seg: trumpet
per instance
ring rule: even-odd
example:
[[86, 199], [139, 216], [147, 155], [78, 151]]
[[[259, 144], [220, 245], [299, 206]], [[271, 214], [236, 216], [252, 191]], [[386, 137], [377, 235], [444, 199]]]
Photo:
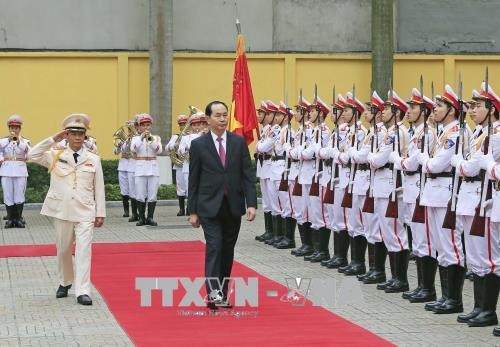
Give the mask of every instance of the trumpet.
[[154, 140], [153, 137], [149, 131], [147, 131], [142, 134], [143, 141], [145, 138], [147, 142], [152, 142]]
[[16, 134], [16, 133], [12, 131], [11, 133], [10, 131], [9, 140], [11, 142], [18, 142], [19, 144], [19, 138]]

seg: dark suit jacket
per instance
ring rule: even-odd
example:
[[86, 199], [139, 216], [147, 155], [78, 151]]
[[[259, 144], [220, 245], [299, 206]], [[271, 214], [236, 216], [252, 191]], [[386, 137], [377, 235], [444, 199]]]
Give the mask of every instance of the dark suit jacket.
[[248, 148], [243, 137], [226, 131], [226, 165], [223, 167], [211, 133], [209, 132], [192, 141], [189, 153], [189, 171], [188, 200], [189, 212], [204, 217], [215, 217], [221, 206], [225, 190], [232, 215], [239, 216], [246, 214], [246, 207], [257, 207], [257, 202], [254, 173], [251, 168], [251, 162]]

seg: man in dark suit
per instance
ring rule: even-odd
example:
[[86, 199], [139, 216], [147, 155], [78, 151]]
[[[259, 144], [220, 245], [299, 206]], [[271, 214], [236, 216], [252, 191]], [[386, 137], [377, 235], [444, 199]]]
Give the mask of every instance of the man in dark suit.
[[205, 269], [206, 284], [208, 297], [207, 306], [212, 309], [222, 306], [230, 306], [227, 301], [228, 282], [223, 279], [230, 277], [234, 255], [234, 249], [237, 239], [241, 223], [241, 216], [245, 214], [248, 221], [255, 220], [257, 204], [254, 173], [251, 168], [251, 162], [248, 148], [243, 137], [226, 131], [228, 120], [228, 108], [223, 102], [213, 101], [207, 105], [205, 112], [208, 117], [210, 131], [191, 142], [189, 153], [190, 160], [189, 172], [188, 202], [190, 213], [189, 220], [193, 227], [197, 228], [201, 225], [203, 229], [206, 242]]

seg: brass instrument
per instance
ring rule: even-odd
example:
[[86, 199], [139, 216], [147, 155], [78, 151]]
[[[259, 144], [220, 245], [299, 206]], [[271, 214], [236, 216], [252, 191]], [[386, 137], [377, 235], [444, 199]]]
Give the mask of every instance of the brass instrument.
[[143, 140], [145, 139], [148, 143], [152, 142], [154, 140], [153, 137], [149, 131], [145, 132], [142, 135]]
[[15, 134], [16, 133], [12, 131], [11, 133], [10, 131], [9, 140], [11, 142], [18, 142], [19, 144], [19, 137]]
[[177, 150], [179, 146], [183, 136], [189, 135], [191, 133], [192, 129], [191, 130], [191, 126], [188, 122], [185, 126], [177, 138], [174, 145], [174, 150], [170, 151], [169, 152], [168, 154], [171, 159], [172, 163], [177, 166], [182, 166], [184, 161], [188, 160], [189, 154], [190, 153], [186, 153], [182, 155], [177, 154]]
[[128, 121], [125, 125], [122, 126], [115, 131], [113, 135], [114, 141], [114, 146], [117, 147], [121, 146], [123, 142], [124, 142], [128, 140], [137, 134], [135, 127], [133, 122]]

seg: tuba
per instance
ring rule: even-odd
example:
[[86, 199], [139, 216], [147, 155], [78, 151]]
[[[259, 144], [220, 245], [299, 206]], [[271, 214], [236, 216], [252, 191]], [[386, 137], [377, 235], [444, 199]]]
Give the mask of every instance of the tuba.
[[[183, 155], [179, 155], [176, 150], [179, 146], [183, 136], [189, 135], [192, 131], [191, 126], [188, 122], [184, 127], [183, 129], [176, 140], [174, 147], [174, 150], [169, 152], [168, 154], [173, 164], [179, 167], [183, 165], [184, 161], [188, 160], [188, 153], [187, 153]], [[201, 111], [194, 106], [190, 105], [188, 105], [191, 117], [194, 114], [201, 112]]]
[[113, 135], [114, 141], [114, 146], [117, 147], [121, 146], [122, 143], [126, 141], [130, 138], [135, 135], [135, 129], [133, 125], [129, 124], [131, 122], [127, 122], [127, 123], [116, 130]]

